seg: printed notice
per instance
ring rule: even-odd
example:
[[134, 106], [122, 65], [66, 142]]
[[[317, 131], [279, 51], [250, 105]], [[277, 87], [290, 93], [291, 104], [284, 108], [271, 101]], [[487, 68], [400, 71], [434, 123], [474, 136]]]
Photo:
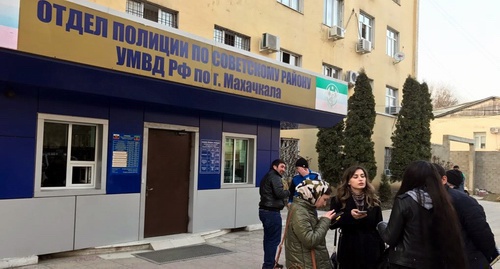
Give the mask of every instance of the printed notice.
[[141, 136], [139, 135], [117, 134], [113, 134], [112, 155], [112, 173], [120, 174], [124, 174], [139, 173], [140, 156]]
[[200, 148], [200, 169], [199, 174], [220, 174], [220, 170], [221, 148], [221, 141], [217, 140], [201, 139]]

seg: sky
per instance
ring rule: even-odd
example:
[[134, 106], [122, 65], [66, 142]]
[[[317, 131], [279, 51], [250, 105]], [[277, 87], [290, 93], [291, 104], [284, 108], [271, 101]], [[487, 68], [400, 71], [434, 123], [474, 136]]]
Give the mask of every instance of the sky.
[[421, 82], [426, 82], [431, 87], [445, 87], [451, 90], [460, 103], [472, 101], [494, 96], [500, 96], [500, 0], [484, 0], [480, 1], [458, 0], [420, 0], [419, 29], [418, 72], [417, 79]]

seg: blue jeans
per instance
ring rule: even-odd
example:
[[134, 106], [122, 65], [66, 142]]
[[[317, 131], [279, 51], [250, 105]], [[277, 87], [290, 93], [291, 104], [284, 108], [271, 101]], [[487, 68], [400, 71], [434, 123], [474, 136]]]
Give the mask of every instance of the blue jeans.
[[263, 224], [264, 234], [263, 244], [264, 254], [264, 262], [262, 268], [265, 269], [271, 269], [274, 267], [277, 248], [281, 240], [282, 223], [282, 219], [279, 211], [272, 211], [261, 209], [259, 209], [259, 218]]

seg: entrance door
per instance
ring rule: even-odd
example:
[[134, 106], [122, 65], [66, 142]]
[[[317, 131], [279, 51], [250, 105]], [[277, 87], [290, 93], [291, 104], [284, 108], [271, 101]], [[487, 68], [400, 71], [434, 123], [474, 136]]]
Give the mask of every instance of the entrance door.
[[189, 183], [191, 151], [191, 137], [190, 133], [156, 129], [149, 129], [147, 162], [145, 216], [144, 237], [151, 237], [183, 233], [187, 233], [188, 221]]

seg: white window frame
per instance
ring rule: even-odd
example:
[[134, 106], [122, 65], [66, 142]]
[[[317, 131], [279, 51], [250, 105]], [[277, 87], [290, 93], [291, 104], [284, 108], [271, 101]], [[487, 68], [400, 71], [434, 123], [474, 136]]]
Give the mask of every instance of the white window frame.
[[[126, 5], [126, 13], [149, 20], [153, 21], [152, 19], [144, 17], [145, 10], [148, 9], [154, 10], [158, 9], [158, 16], [155, 22], [174, 28], [178, 28], [178, 12], [176, 11], [153, 5], [144, 1], [134, 0], [127, 0]], [[172, 16], [171, 23], [167, 23], [166, 17]], [[137, 8], [141, 9], [138, 11], [135, 9]]]
[[[284, 50], [280, 50], [279, 54], [278, 52], [277, 55], [277, 60], [281, 62], [295, 66], [300, 67], [302, 62], [302, 56], [289, 51]], [[284, 62], [283, 60], [285, 55], [283, 54], [287, 54], [289, 59], [289, 62]]]
[[[244, 35], [228, 29], [215, 25], [214, 30], [214, 41], [243, 50], [250, 51], [250, 37]], [[234, 45], [233, 45], [226, 43], [226, 35], [231, 36], [234, 38]]]
[[330, 27], [334, 26], [338, 26], [342, 27], [343, 25], [344, 0], [324, 0], [324, 10], [323, 23], [328, 26]]
[[323, 75], [337, 79], [341, 79], [342, 75], [342, 69], [328, 64], [323, 63]]
[[373, 43], [374, 37], [373, 38], [374, 29], [374, 18], [366, 13], [360, 12], [359, 17], [359, 38], [365, 39], [371, 42], [373, 47]]
[[390, 114], [390, 109], [393, 107], [398, 107], [398, 89], [388, 86], [386, 86], [385, 103], [385, 112], [386, 114]]
[[486, 132], [474, 132], [474, 146], [476, 150], [486, 149]]
[[[245, 134], [233, 133], [224, 132], [222, 135], [221, 174], [221, 188], [228, 188], [251, 187], [255, 187], [256, 168], [257, 144], [257, 136]], [[226, 138], [231, 138], [235, 139], [248, 140], [247, 159], [248, 164], [247, 165], [248, 167], [246, 177], [247, 175], [247, 182], [238, 183], [234, 183], [234, 178], [232, 183], [224, 183], [225, 166]], [[235, 170], [234, 166], [232, 170]], [[235, 171], [233, 171], [234, 176]]]
[[[108, 120], [80, 117], [67, 116], [50, 114], [39, 113], [37, 123], [36, 157], [35, 172], [35, 184], [34, 188], [35, 197], [62, 196], [79, 195], [106, 194], [107, 159], [108, 141], [108, 131], [109, 125]], [[43, 150], [44, 132], [44, 128], [45, 122], [52, 122], [70, 124], [97, 125], [96, 142], [96, 153], [97, 159], [93, 162], [72, 161], [68, 159], [67, 166], [67, 178], [72, 167], [92, 167], [93, 174], [92, 184], [77, 184], [67, 183], [66, 187], [41, 187], [42, 175]], [[71, 139], [68, 142], [68, 148], [71, 148]]]
[[399, 33], [396, 31], [390, 28], [387, 28], [386, 43], [386, 52], [388, 56], [393, 57], [394, 57], [397, 52], [399, 52]]
[[302, 14], [303, 6], [303, 0], [277, 0], [277, 2], [281, 3], [281, 4], [290, 8], [298, 12], [301, 12]]

